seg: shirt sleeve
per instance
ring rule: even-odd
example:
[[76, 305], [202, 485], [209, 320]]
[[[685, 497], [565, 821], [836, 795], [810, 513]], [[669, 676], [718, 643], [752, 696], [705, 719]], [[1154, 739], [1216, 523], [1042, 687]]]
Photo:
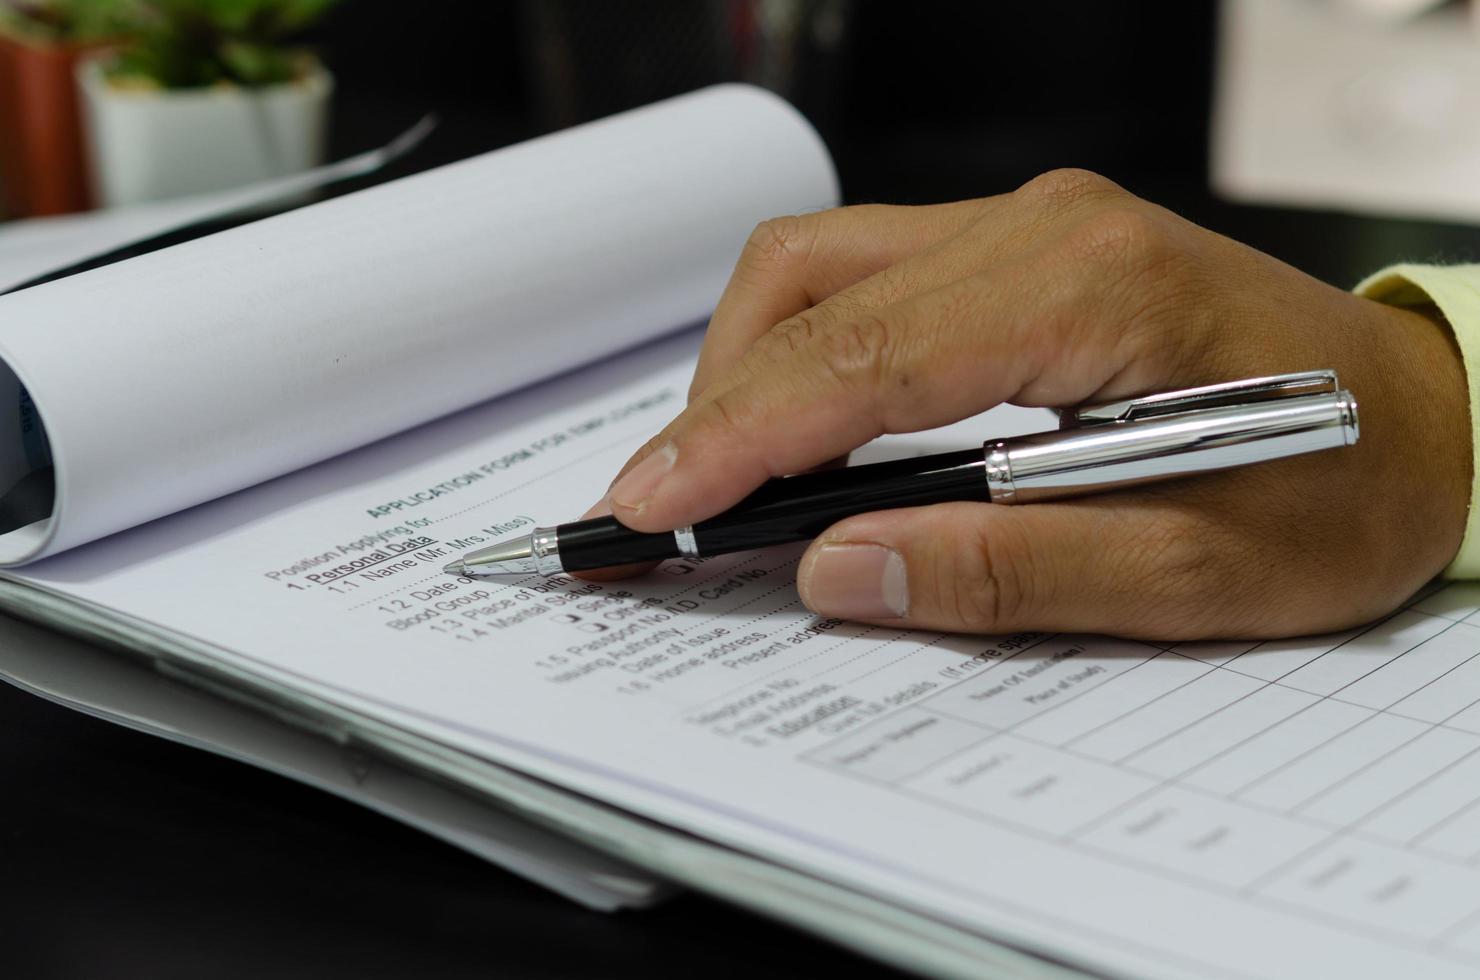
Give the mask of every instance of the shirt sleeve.
[[1466, 372], [1474, 465], [1466, 528], [1458, 553], [1443, 574], [1452, 578], [1480, 578], [1480, 474], [1480, 264], [1437, 266], [1414, 264], [1397, 264], [1371, 275], [1356, 287], [1356, 294], [1384, 303], [1397, 306], [1435, 306], [1447, 321], [1459, 347]]

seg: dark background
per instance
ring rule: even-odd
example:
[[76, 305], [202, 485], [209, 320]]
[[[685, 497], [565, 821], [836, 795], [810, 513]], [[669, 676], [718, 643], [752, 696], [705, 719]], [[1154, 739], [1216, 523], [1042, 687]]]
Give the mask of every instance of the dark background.
[[[846, 202], [927, 203], [1007, 192], [1045, 170], [1070, 166], [1091, 169], [1208, 227], [1259, 247], [1337, 285], [1350, 286], [1368, 272], [1398, 260], [1471, 260], [1480, 237], [1467, 228], [1292, 210], [1229, 206], [1208, 192], [1208, 138], [1216, 65], [1218, 10], [1215, 0], [1021, 0], [1015, 3], [955, 0], [798, 0], [803, 20], [820, 29], [799, 31], [794, 71], [781, 89], [817, 125], [833, 153]], [[349, 0], [311, 39], [338, 76], [332, 148], [336, 157], [381, 144], [429, 110], [438, 113], [443, 125], [402, 169], [420, 169], [717, 82], [757, 79], [753, 66], [733, 40], [733, 10], [745, 0], [439, 0], [413, 5], [381, 0]], [[837, 38], [821, 44], [815, 36], [841, 20]]]
[[[550, 977], [635, 975], [810, 976], [844, 968], [860, 978], [888, 972], [755, 917], [691, 896], [646, 914], [592, 914], [381, 817], [274, 776], [82, 717], [0, 686], [0, 977]], [[847, 201], [927, 202], [1002, 192], [1053, 166], [1083, 166], [1342, 286], [1397, 258], [1470, 258], [1478, 235], [1469, 227], [1226, 205], [1206, 193], [1208, 116], [1214, 71], [1216, 11], [1210, 2], [875, 2], [819, 7], [846, 20], [842, 35], [804, 41], [787, 93], [818, 123], [835, 154]], [[689, 0], [499, 2], [351, 0], [313, 37], [338, 77], [333, 156], [380, 144], [430, 109], [441, 114], [442, 128], [401, 169], [420, 169], [695, 87], [746, 75], [746, 61], [728, 46], [729, 7]]]
[[[1013, 3], [934, 0], [840, 3], [801, 3], [818, 31], [802, 31], [797, 70], [784, 92], [818, 125], [833, 150], [848, 201], [926, 202], [1002, 192], [1053, 166], [1085, 166], [1125, 180], [1133, 189], [1165, 183], [1200, 188], [1206, 169], [1207, 118], [1214, 67], [1215, 4], [1201, 0], [1145, 4], [1057, 0]], [[338, 77], [341, 115], [336, 129], [337, 153], [383, 140], [396, 125], [434, 107], [450, 125], [430, 152], [462, 155], [721, 81], [753, 77], [731, 38], [729, 4], [676, 0], [527, 0], [521, 3], [441, 0], [417, 5], [351, 0], [313, 38]], [[823, 44], [813, 37], [840, 20], [839, 39]]]

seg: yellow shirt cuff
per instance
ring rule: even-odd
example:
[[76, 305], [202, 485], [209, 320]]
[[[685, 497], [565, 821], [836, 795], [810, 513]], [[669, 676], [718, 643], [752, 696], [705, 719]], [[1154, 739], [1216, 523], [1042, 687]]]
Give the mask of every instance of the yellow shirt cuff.
[[1397, 264], [1374, 274], [1355, 287], [1356, 294], [1387, 304], [1399, 306], [1433, 305], [1445, 316], [1457, 342], [1466, 371], [1472, 439], [1472, 452], [1475, 460], [1466, 529], [1458, 553], [1443, 574], [1452, 578], [1480, 578], [1480, 464], [1480, 349], [1480, 264], [1437, 266]]

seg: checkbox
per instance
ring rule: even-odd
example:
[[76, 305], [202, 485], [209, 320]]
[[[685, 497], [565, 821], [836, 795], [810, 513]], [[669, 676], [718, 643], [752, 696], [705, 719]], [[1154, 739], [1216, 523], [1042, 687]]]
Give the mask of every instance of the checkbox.
[[664, 566], [664, 571], [669, 574], [674, 575], [685, 575], [691, 573], [693, 569], [692, 566], [682, 563], [671, 563]]
[[568, 613], [566, 614], [558, 614], [552, 620], [557, 623], [573, 624], [581, 621], [581, 617], [577, 615]]
[[589, 622], [579, 625], [577, 628], [590, 633], [598, 633], [606, 631], [609, 628], [604, 624], [593, 622]]

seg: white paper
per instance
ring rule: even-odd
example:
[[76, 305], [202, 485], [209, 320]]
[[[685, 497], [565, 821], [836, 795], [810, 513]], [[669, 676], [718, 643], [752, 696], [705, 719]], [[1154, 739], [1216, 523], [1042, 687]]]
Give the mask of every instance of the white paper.
[[[452, 553], [507, 531], [570, 518], [597, 497], [620, 461], [679, 406], [695, 344], [687, 335], [453, 417], [327, 463], [34, 565], [16, 578], [191, 639], [205, 659], [394, 723], [719, 842], [1072, 963], [1135, 977], [1472, 977], [1480, 950], [1480, 626], [1471, 625], [1480, 591], [1457, 585], [1370, 629], [1275, 643], [1160, 646], [1092, 637], [1027, 635], [996, 639], [907, 632], [816, 620], [801, 608], [792, 581], [797, 547], [669, 566], [636, 583], [458, 581], [437, 571]], [[863, 456], [905, 455], [1045, 426], [1042, 413], [1011, 409], [940, 432], [886, 439]], [[478, 473], [453, 491], [422, 499], [419, 490]]]
[[0, 564], [31, 560], [249, 486], [699, 320], [711, 309], [750, 228], [769, 216], [835, 204], [838, 190], [827, 152], [809, 125], [785, 102], [757, 88], [723, 85], [0, 298], [0, 355], [27, 387], [46, 422], [58, 484], [53, 516], [0, 537]]

